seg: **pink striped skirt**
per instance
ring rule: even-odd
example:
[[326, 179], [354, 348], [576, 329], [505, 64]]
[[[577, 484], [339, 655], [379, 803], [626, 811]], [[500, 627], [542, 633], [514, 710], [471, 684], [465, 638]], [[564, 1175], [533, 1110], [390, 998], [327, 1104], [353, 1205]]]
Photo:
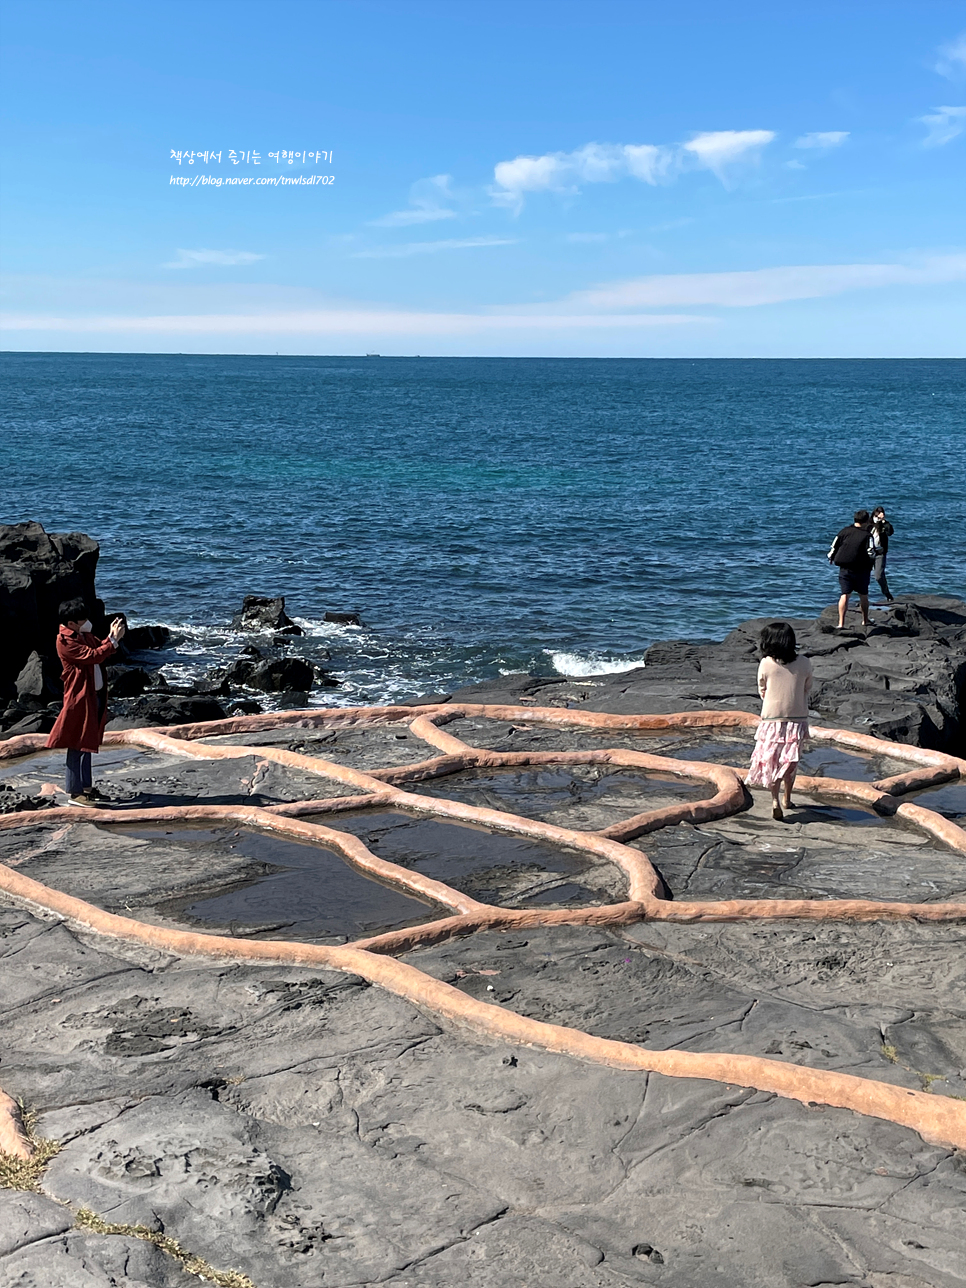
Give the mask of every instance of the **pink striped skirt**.
[[746, 780], [747, 786], [769, 788], [797, 770], [802, 745], [809, 736], [809, 728], [806, 721], [794, 720], [762, 720], [758, 726], [750, 768]]

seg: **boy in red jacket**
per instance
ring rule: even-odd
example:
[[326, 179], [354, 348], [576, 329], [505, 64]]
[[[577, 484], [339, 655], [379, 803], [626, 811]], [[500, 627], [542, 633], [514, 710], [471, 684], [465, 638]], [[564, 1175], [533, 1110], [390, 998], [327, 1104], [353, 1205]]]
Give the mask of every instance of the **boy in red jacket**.
[[102, 641], [94, 637], [83, 599], [75, 599], [61, 604], [59, 612], [60, 626], [56, 645], [63, 669], [64, 698], [61, 712], [48, 738], [47, 748], [67, 748], [66, 785], [71, 804], [87, 806], [94, 804], [97, 794], [92, 785], [91, 754], [99, 750], [107, 718], [106, 704], [107, 690], [102, 664], [112, 657], [125, 630], [123, 619], [117, 618], [111, 623], [108, 640]]

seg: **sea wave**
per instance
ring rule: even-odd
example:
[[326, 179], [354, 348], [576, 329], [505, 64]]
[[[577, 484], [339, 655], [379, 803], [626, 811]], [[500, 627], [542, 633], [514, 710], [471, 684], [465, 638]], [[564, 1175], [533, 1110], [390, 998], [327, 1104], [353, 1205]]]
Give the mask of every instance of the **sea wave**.
[[623, 657], [609, 658], [599, 655], [583, 656], [568, 652], [553, 652], [547, 650], [555, 670], [562, 675], [579, 678], [620, 673], [644, 666], [643, 658], [635, 657]]

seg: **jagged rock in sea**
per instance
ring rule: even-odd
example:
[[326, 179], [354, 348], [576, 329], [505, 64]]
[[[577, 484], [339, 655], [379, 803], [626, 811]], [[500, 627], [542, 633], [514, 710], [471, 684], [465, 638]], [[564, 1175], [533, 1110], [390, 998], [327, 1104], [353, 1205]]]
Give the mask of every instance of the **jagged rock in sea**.
[[274, 631], [281, 634], [294, 635], [302, 635], [302, 631], [288, 616], [285, 611], [285, 598], [281, 596], [272, 598], [252, 595], [248, 595], [244, 597], [242, 610], [233, 616], [231, 625], [234, 630], [265, 631]]
[[239, 658], [229, 666], [226, 672], [226, 678], [230, 683], [271, 692], [309, 691], [313, 685], [314, 673], [312, 666], [300, 658], [282, 657], [284, 658], [252, 660], [248, 658]]

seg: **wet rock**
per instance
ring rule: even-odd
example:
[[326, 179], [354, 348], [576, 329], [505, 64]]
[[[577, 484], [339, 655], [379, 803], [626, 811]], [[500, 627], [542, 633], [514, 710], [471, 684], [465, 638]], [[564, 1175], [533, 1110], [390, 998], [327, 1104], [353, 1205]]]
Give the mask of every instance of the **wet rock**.
[[326, 611], [324, 614], [324, 621], [336, 624], [361, 627], [363, 624], [360, 617], [357, 613], [353, 613]]
[[285, 600], [283, 596], [272, 598], [249, 595], [244, 598], [242, 610], [234, 615], [231, 622], [233, 629], [259, 631], [271, 630], [288, 634], [301, 635], [302, 631], [288, 616], [285, 611]]
[[109, 692], [113, 698], [126, 698], [140, 696], [151, 684], [151, 674], [142, 668], [123, 665], [110, 666], [108, 673]]
[[6, 814], [26, 810], [39, 810], [47, 808], [56, 803], [54, 796], [32, 795], [25, 794], [6, 784], [0, 782], [0, 814]]
[[214, 697], [171, 695], [150, 695], [138, 698], [127, 714], [148, 725], [175, 725], [227, 718], [225, 710]]
[[260, 703], [254, 700], [246, 699], [241, 699], [233, 701], [229, 708], [229, 715], [242, 715], [259, 714], [263, 711]]
[[271, 692], [310, 691], [314, 680], [314, 671], [309, 663], [298, 658], [285, 658], [254, 660], [239, 658], [226, 669], [226, 678], [229, 683]]
[[127, 651], [136, 652], [163, 648], [170, 641], [171, 633], [168, 628], [160, 625], [144, 625], [128, 628], [123, 641]]

